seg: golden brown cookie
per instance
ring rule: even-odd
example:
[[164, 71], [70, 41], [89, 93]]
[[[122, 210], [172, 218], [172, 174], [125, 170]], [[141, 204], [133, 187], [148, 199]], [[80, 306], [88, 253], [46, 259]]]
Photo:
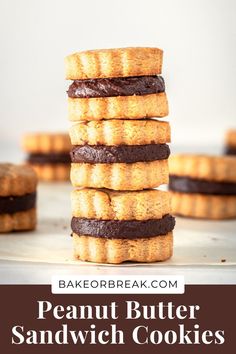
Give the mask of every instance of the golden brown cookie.
[[23, 147], [26, 152], [28, 152], [28, 155], [26, 159], [28, 164], [33, 167], [37, 174], [39, 179], [45, 181], [64, 181], [69, 180], [70, 162], [71, 162], [70, 155], [71, 144], [69, 135], [65, 133], [32, 133], [24, 136], [23, 143]]
[[236, 157], [211, 156], [197, 155], [177, 155], [170, 158], [170, 181], [169, 188], [172, 192], [172, 205], [173, 213], [184, 216], [208, 219], [224, 219], [236, 217]]
[[236, 130], [232, 130], [234, 129], [230, 130], [226, 133], [225, 144], [225, 154], [228, 155], [236, 156]]
[[130, 119], [140, 119], [152, 117], [164, 117], [168, 115], [168, 103], [166, 95], [164, 91], [163, 93], [145, 95], [139, 96], [135, 95], [131, 96], [104, 97], [92, 98], [68, 98], [69, 121], [88, 121], [106, 119], [115, 119], [119, 118]]
[[116, 192], [111, 190], [103, 189], [87, 189], [74, 190], [71, 197], [72, 203], [72, 215], [75, 217], [91, 219], [114, 220], [138, 220], [159, 219], [171, 212], [170, 199], [169, 193], [167, 192], [156, 190], [151, 190], [126, 192]]
[[16, 165], [8, 163], [2, 163], [0, 166], [0, 233], [21, 230], [31, 230], [35, 228], [36, 224], [36, 197], [37, 177], [35, 172], [31, 167], [24, 165]]
[[172, 192], [171, 193], [171, 198], [172, 210], [173, 214], [187, 217], [207, 219], [214, 219], [218, 220], [221, 219], [225, 219], [236, 218], [236, 195], [231, 195], [226, 196], [222, 195], [214, 195], [186, 193]]
[[227, 182], [236, 182], [236, 158], [229, 156], [213, 156], [201, 155], [181, 154], [179, 155], [172, 155], [169, 160], [169, 169], [171, 175], [182, 176], [210, 181]]
[[87, 144], [92, 145], [134, 145], [157, 144], [161, 144], [170, 142], [170, 126], [168, 122], [160, 121], [151, 119], [153, 120], [105, 120], [85, 122], [81, 122], [73, 125], [70, 130], [71, 143], [74, 145], [83, 145]]
[[27, 211], [16, 212], [12, 214], [0, 214], [0, 233], [4, 233], [14, 231], [26, 231], [35, 229], [36, 225], [37, 218], [36, 217], [36, 210], [34, 207], [33, 209], [25, 210]]
[[53, 164], [47, 163], [43, 164], [31, 164], [31, 167], [34, 169], [38, 176], [39, 180], [47, 182], [54, 181], [69, 181], [70, 179], [70, 164], [60, 163]]
[[158, 161], [146, 162], [140, 162], [127, 164], [123, 163], [104, 164], [72, 163], [71, 166], [71, 181], [74, 187], [106, 188], [116, 190], [139, 190], [157, 187], [162, 184], [168, 183], [168, 165], [167, 160], [156, 160]]
[[53, 153], [60, 153], [69, 152], [71, 147], [70, 139], [68, 134], [66, 133], [52, 133], [47, 132], [43, 133], [31, 133], [27, 134], [23, 137], [22, 144], [24, 151], [28, 152], [29, 153], [40, 153], [44, 154]]
[[231, 129], [226, 132], [225, 142], [227, 146], [231, 147], [236, 149], [236, 129]]
[[37, 184], [37, 177], [35, 173], [32, 168], [26, 165], [17, 165], [9, 163], [0, 163], [0, 197], [15, 196], [20, 196], [34, 192], [35, 192]]
[[160, 74], [162, 70], [162, 65], [163, 51], [157, 48], [133, 47], [128, 48], [106, 49], [95, 50], [91, 50], [75, 53], [66, 57], [65, 59], [66, 75], [66, 79], [76, 80], [77, 79], [98, 78], [121, 77], [135, 76]]
[[79, 236], [75, 233], [73, 234], [74, 252], [75, 257], [80, 260], [101, 263], [109, 263], [118, 264], [126, 261], [143, 262], [154, 262], [167, 260], [172, 256], [173, 248], [173, 239], [172, 232], [165, 235], [147, 238], [131, 239], [115, 239], [99, 238], [88, 236]]

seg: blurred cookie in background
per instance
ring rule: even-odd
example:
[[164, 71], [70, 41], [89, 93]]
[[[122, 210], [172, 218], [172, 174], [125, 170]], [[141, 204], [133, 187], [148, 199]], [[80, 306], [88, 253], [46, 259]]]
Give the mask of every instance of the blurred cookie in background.
[[17, 165], [9, 163], [1, 163], [0, 166], [0, 233], [4, 233], [14, 231], [33, 230], [36, 226], [36, 199], [37, 177], [35, 171], [30, 166], [24, 165]]
[[33, 167], [36, 172], [40, 181], [65, 181], [69, 180], [70, 174], [70, 153], [71, 145], [69, 135], [66, 133], [47, 133], [42, 132], [40, 133], [32, 133], [26, 134], [23, 138], [22, 145], [24, 150], [27, 154], [26, 161], [29, 165]]
[[171, 155], [169, 162], [170, 178], [169, 185], [169, 189], [171, 193], [172, 200], [171, 201], [173, 214], [188, 217], [206, 219], [225, 219], [236, 218], [236, 157], [230, 156], [214, 156], [186, 154]]
[[236, 129], [231, 129], [226, 132], [225, 141], [225, 154], [230, 155], [236, 155]]

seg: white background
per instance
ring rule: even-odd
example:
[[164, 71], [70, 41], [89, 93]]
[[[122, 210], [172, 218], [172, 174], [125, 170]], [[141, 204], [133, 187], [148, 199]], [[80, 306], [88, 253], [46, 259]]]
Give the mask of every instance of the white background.
[[174, 146], [197, 146], [202, 149], [207, 145], [222, 146], [225, 128], [236, 125], [235, 113], [236, 97], [236, 23], [235, 18], [236, 4], [235, 0], [122, 0], [118, 1], [104, 0], [95, 1], [87, 0], [39, 0], [0, 0], [0, 141], [15, 146], [24, 132], [35, 130], [67, 130], [69, 125], [67, 121], [66, 92], [67, 84], [64, 79], [64, 57], [72, 52], [88, 49], [133, 46], [156, 46], [164, 49], [164, 60], [163, 73], [166, 83], [170, 106], [170, 117]]

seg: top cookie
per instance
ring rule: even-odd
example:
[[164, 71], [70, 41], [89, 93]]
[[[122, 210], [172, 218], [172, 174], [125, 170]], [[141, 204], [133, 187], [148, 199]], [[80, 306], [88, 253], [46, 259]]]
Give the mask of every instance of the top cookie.
[[226, 156], [214, 156], [186, 154], [180, 154], [178, 155], [172, 155], [169, 160], [169, 167], [170, 175], [182, 176], [210, 181], [227, 182], [236, 182], [236, 157]]
[[33, 153], [45, 153], [43, 154], [52, 153], [66, 153], [70, 151], [71, 147], [70, 139], [68, 134], [66, 133], [45, 133], [41, 132], [43, 133], [32, 133], [26, 134], [23, 138], [22, 144], [23, 148], [26, 152]]
[[33, 169], [29, 166], [23, 165], [16, 165], [8, 163], [0, 163], [0, 197], [15, 196], [22, 196], [22, 195], [35, 192], [37, 183], [37, 179], [36, 174]]
[[85, 79], [117, 77], [142, 76], [143, 75], [153, 75], [160, 74], [162, 70], [162, 65], [163, 51], [157, 48], [141, 47], [129, 47], [127, 48], [92, 50], [75, 53], [66, 57], [65, 59], [66, 75], [66, 79], [74, 80]]

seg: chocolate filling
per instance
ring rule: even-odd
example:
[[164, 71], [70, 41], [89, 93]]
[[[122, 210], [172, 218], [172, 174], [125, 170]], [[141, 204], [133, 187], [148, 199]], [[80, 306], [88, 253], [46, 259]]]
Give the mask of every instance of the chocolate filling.
[[225, 148], [225, 154], [228, 155], [236, 155], [236, 147], [232, 147], [228, 146]]
[[29, 163], [40, 164], [51, 163], [49, 164], [60, 163], [66, 163], [66, 164], [71, 162], [70, 156], [69, 152], [67, 153], [58, 153], [40, 154], [41, 153], [30, 154], [27, 159], [27, 160]]
[[160, 76], [136, 76], [134, 77], [105, 78], [92, 79], [80, 80], [75, 80], [69, 87], [67, 93], [70, 98], [87, 98], [121, 96], [143, 95], [164, 92], [165, 88], [164, 79]]
[[170, 175], [169, 188], [170, 190], [179, 192], [188, 193], [198, 193], [218, 195], [236, 195], [236, 183], [221, 182], [209, 181], [197, 179], [195, 179], [187, 177], [182, 177], [174, 175]]
[[26, 211], [30, 209], [35, 208], [36, 202], [36, 193], [26, 194], [22, 196], [16, 196], [0, 197], [0, 214], [11, 214], [22, 211]]
[[80, 162], [91, 163], [128, 163], [143, 162], [159, 160], [168, 159], [170, 152], [169, 146], [166, 144], [151, 144], [147, 145], [125, 145], [113, 146], [97, 145], [93, 145], [73, 146], [71, 153], [71, 161], [76, 163]]
[[168, 214], [159, 219], [152, 219], [144, 221], [132, 220], [106, 220], [88, 219], [73, 217], [71, 223], [72, 231], [79, 235], [84, 235], [96, 237], [110, 238], [123, 239], [128, 239], [145, 238], [157, 236], [164, 235], [173, 230], [175, 224], [175, 220], [173, 216]]

